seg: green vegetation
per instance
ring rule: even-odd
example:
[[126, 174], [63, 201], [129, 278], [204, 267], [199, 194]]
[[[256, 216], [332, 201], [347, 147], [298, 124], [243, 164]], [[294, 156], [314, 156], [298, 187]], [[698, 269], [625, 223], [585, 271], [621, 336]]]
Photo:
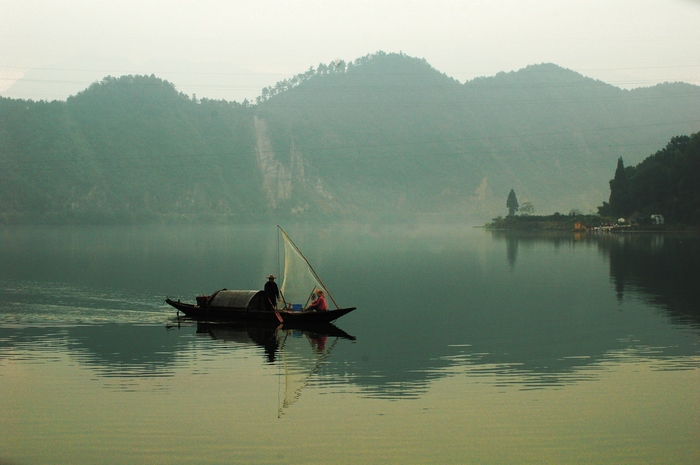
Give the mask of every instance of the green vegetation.
[[511, 189], [509, 194], [507, 198], [506, 207], [508, 208], [509, 212], [508, 216], [511, 217], [515, 216], [515, 214], [518, 210], [519, 206], [516, 195], [513, 189]]
[[529, 211], [534, 209], [529, 201], [527, 211], [516, 217], [517, 202], [514, 191], [510, 191], [507, 202], [508, 216], [495, 218], [486, 227], [490, 229], [543, 229], [585, 229], [618, 222], [620, 218], [624, 220], [623, 224], [638, 227], [660, 226], [652, 216], [659, 215], [664, 218], [663, 223], [672, 227], [700, 225], [700, 132], [689, 136], [674, 136], [666, 147], [646, 159], [636, 167], [625, 167], [622, 158], [619, 157], [614, 177], [610, 182], [610, 199], [599, 208], [599, 215], [584, 215], [577, 209], [572, 209], [568, 215], [532, 216]]
[[523, 215], [533, 215], [535, 211], [534, 205], [530, 202], [528, 201], [519, 206], [518, 211]]
[[250, 216], [263, 204], [252, 194], [259, 190], [254, 159], [236, 154], [251, 152], [252, 131], [250, 110], [235, 103], [205, 100], [195, 101], [177, 92], [171, 84], [153, 76], [124, 76], [120, 78], [108, 77], [64, 102], [37, 102], [0, 99], [0, 162], [3, 168], [0, 185], [0, 212], [7, 221], [37, 220], [63, 222], [126, 222], [208, 215]]
[[635, 167], [625, 167], [622, 158], [619, 159], [614, 178], [610, 182], [610, 193], [609, 202], [605, 202], [599, 209], [600, 215], [622, 217], [640, 224], [652, 224], [652, 215], [662, 215], [666, 223], [675, 224], [700, 225], [700, 132], [689, 136], [681, 136], [673, 137], [666, 147], [646, 159]]
[[598, 215], [586, 215], [572, 211], [569, 215], [564, 215], [557, 213], [542, 216], [528, 215], [506, 216], [505, 218], [501, 216], [493, 219], [490, 223], [485, 226], [487, 229], [502, 230], [564, 230], [569, 231], [584, 230], [600, 226], [609, 222], [609, 219], [603, 218]]
[[172, 84], [153, 76], [108, 77], [63, 102], [0, 99], [0, 222], [85, 222], [325, 220], [484, 221], [503, 208], [502, 193], [513, 186], [525, 200], [519, 212], [533, 215], [535, 203], [541, 212], [561, 211], [575, 205], [588, 212], [607, 196], [610, 160], [642, 161], [637, 154], [655, 152], [675, 134], [690, 132], [700, 117], [700, 87], [677, 83], [625, 91], [550, 64], [531, 66], [519, 71], [461, 83], [432, 68], [424, 59], [380, 52], [353, 61], [324, 64], [265, 89], [255, 104], [198, 99], [179, 93]]

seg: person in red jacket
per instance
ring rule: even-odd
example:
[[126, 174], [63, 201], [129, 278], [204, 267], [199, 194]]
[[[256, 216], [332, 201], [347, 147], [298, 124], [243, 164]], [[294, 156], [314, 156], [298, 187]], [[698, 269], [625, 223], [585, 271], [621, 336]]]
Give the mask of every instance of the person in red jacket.
[[324, 294], [323, 290], [317, 289], [315, 292], [317, 296], [315, 300], [311, 302], [310, 306], [308, 308], [309, 310], [324, 311], [328, 311], [328, 306]]

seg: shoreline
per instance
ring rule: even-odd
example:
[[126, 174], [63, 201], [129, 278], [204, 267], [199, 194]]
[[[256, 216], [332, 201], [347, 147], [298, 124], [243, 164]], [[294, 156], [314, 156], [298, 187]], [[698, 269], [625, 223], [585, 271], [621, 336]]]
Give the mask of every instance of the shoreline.
[[501, 218], [496, 218], [490, 223], [484, 224], [481, 228], [492, 231], [555, 232], [570, 233], [617, 234], [640, 233], [685, 233], [700, 234], [700, 226], [694, 225], [665, 224], [659, 225], [620, 224], [607, 218], [603, 218], [593, 215], [564, 216], [555, 214], [551, 216], [520, 216]]

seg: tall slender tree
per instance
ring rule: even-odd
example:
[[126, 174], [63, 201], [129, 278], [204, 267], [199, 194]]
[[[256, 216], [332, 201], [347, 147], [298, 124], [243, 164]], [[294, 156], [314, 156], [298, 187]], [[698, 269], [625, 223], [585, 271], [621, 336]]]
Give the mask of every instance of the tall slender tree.
[[516, 211], [518, 210], [519, 206], [516, 195], [513, 189], [512, 188], [508, 196], [506, 206], [509, 210], [509, 215], [507, 216], [514, 216]]
[[610, 182], [610, 186], [611, 192], [609, 200], [610, 209], [613, 214], [617, 216], [627, 216], [632, 213], [633, 206], [629, 188], [630, 182], [627, 170], [624, 165], [622, 157], [619, 157], [617, 166], [614, 177]]

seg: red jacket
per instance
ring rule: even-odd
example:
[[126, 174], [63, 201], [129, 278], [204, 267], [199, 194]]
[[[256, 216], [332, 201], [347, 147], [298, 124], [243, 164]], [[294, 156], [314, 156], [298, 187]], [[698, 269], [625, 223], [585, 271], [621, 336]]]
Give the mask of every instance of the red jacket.
[[319, 297], [312, 302], [311, 301], [310, 307], [316, 308], [316, 309], [324, 311], [328, 310], [328, 306], [324, 295], [320, 295]]

